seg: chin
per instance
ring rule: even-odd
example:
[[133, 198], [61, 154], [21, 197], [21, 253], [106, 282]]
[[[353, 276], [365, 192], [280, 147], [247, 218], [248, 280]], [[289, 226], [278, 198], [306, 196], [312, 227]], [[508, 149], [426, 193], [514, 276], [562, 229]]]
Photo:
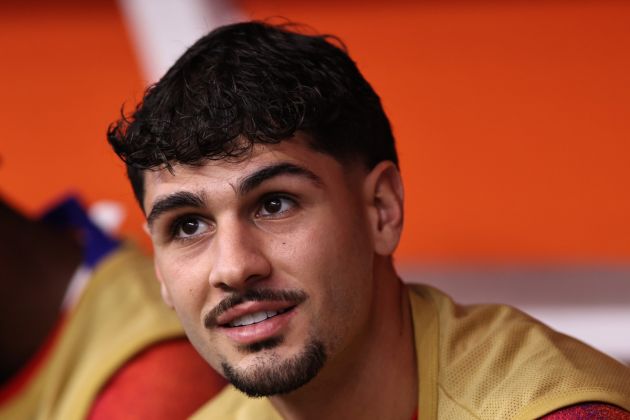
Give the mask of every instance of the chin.
[[325, 346], [320, 341], [312, 340], [300, 351], [295, 355], [284, 357], [279, 354], [279, 347], [282, 347], [282, 342], [276, 343], [265, 341], [251, 345], [244, 351], [249, 351], [247, 367], [234, 366], [226, 361], [221, 363], [221, 370], [228, 381], [239, 390], [251, 397], [263, 397], [290, 393], [300, 388], [315, 378], [327, 361], [327, 354]]

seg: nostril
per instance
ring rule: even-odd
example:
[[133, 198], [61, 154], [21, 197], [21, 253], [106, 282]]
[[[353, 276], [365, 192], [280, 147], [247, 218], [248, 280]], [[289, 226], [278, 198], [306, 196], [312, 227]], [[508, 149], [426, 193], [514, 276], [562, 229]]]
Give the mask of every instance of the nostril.
[[223, 282], [220, 282], [215, 284], [214, 283], [213, 287], [220, 290], [224, 292], [233, 292], [237, 290], [237, 289]]

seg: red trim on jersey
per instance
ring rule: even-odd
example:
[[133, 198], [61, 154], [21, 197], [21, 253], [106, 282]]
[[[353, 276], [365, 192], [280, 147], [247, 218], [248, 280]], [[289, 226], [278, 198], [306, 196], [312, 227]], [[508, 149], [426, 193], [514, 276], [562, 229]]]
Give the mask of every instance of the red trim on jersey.
[[128, 362], [114, 375], [95, 400], [88, 418], [92, 420], [107, 420], [137, 418], [149, 418], [153, 420], [187, 418], [219, 392], [227, 382], [203, 360], [185, 338], [180, 338], [155, 344]]

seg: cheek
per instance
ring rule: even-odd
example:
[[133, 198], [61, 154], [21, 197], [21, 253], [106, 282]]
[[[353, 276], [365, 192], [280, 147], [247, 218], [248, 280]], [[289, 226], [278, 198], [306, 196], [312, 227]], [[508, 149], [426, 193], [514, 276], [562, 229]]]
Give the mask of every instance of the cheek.
[[155, 258], [157, 267], [160, 272], [162, 281], [170, 296], [175, 309], [182, 322], [193, 322], [197, 320], [205, 302], [205, 294], [207, 291], [207, 275], [201, 264], [195, 264], [190, 261], [170, 256], [156, 252]]
[[300, 262], [305, 266], [311, 266], [323, 263], [330, 265], [345, 266], [347, 262], [359, 261], [364, 266], [367, 262], [367, 258], [373, 253], [370, 233], [365, 218], [361, 217], [360, 210], [355, 206], [340, 205], [339, 203], [332, 203], [327, 206], [308, 216], [307, 220], [302, 219], [291, 231], [277, 237], [275, 249], [281, 252], [280, 256], [284, 259]]
[[155, 256], [157, 265], [162, 275], [162, 280], [170, 294], [174, 309], [191, 343], [208, 363], [212, 364], [211, 356], [213, 350], [208, 347], [207, 333], [202, 320], [205, 306], [207, 289], [206, 273], [199, 264], [194, 264], [190, 261], [179, 258], [166, 258], [157, 251]]
[[357, 328], [362, 319], [367, 317], [366, 308], [359, 306], [360, 302], [371, 302], [371, 284], [373, 253], [365, 225], [355, 217], [341, 218], [331, 215], [318, 219], [327, 221], [311, 225], [307, 228], [293, 234], [291, 241], [285, 241], [281, 258], [284, 269], [297, 284], [297, 288], [302, 288], [310, 295], [313, 306], [311, 310], [315, 315], [314, 323], [321, 325], [318, 330], [327, 329], [326, 334], [341, 337], [346, 335], [348, 329]]

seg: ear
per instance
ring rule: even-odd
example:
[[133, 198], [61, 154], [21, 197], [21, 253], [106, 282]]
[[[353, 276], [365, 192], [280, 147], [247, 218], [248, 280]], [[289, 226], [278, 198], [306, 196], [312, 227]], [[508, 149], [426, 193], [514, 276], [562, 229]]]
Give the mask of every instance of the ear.
[[172, 309], [174, 308], [174, 307], [170, 293], [167, 288], [164, 281], [160, 271], [156, 263], [154, 261], [154, 266], [155, 272], [157, 279], [160, 284], [160, 289], [162, 298], [166, 305]]
[[367, 200], [369, 219], [376, 253], [383, 256], [390, 256], [398, 245], [402, 231], [403, 221], [403, 206], [404, 196], [402, 180], [396, 165], [390, 161], [383, 161], [376, 165], [366, 177], [364, 183], [364, 196]]

